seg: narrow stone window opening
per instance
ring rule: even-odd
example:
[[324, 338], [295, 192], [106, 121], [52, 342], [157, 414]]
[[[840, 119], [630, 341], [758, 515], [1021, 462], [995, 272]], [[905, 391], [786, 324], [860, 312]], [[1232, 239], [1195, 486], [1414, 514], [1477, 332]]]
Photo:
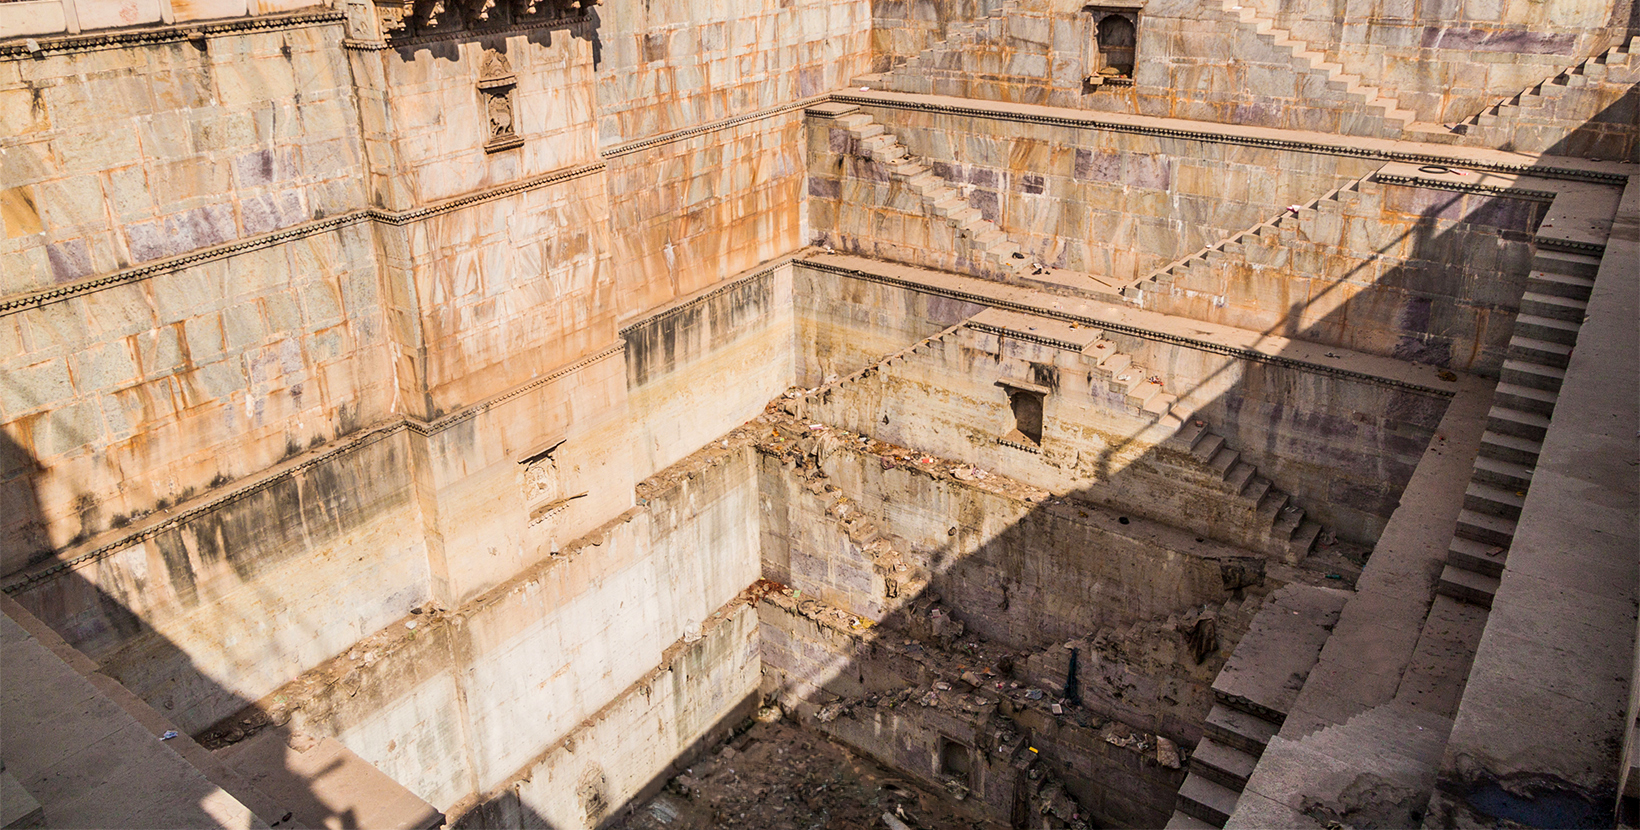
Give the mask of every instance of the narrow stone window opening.
[[1015, 420], [1014, 429], [1008, 437], [1013, 440], [1025, 442], [1033, 446], [1041, 446], [1042, 435], [1044, 394], [1037, 391], [1013, 388], [1008, 389], [1010, 406]]
[[1099, 22], [1097, 39], [1099, 52], [1103, 60], [1101, 74], [1118, 77], [1131, 77], [1133, 72], [1136, 44], [1136, 28], [1130, 19], [1117, 14], [1107, 16]]
[[941, 774], [956, 779], [962, 784], [970, 789], [974, 788], [972, 752], [969, 747], [957, 741], [947, 738], [941, 738], [939, 761]]
[[1138, 27], [1138, 8], [1123, 8], [1119, 2], [1117, 8], [1089, 6], [1086, 10], [1090, 15], [1089, 43], [1086, 63], [1088, 75], [1085, 80], [1089, 91], [1104, 86], [1131, 86], [1137, 59]]

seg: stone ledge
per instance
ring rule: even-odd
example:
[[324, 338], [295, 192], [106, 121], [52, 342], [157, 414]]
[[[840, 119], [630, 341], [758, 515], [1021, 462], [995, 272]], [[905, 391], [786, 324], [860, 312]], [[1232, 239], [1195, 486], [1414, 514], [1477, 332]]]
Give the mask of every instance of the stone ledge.
[[[1503, 173], [1528, 173], [1539, 178], [1555, 178], [1606, 184], [1621, 184], [1640, 171], [1635, 165], [1613, 162], [1588, 162], [1580, 159], [1533, 155], [1400, 141], [1235, 125], [1044, 106], [1004, 103], [956, 97], [874, 91], [837, 91], [829, 99], [836, 102], [1092, 130], [1107, 130], [1182, 139], [1423, 164], [1444, 165]], [[1553, 162], [1552, 166], [1541, 166], [1545, 160]]]
[[[1437, 369], [1393, 359], [1355, 353], [1341, 348], [1275, 338], [1268, 335], [1154, 312], [1142, 312], [1092, 300], [1079, 303], [1087, 313], [1075, 313], [1062, 308], [1074, 298], [1029, 292], [1042, 299], [1047, 308], [1007, 296], [1029, 291], [1021, 287], [848, 255], [812, 253], [794, 260], [798, 263], [818, 270], [962, 300], [989, 307], [1018, 311], [1037, 316], [1068, 321], [1094, 328], [1253, 361], [1372, 383], [1443, 398], [1453, 398], [1459, 387], [1443, 388], [1423, 381], [1424, 375], [1435, 380]], [[1273, 348], [1278, 344], [1297, 344], [1356, 363], [1377, 363], [1390, 372], [1375, 374], [1159, 330], [1155, 327], [1110, 321], [1113, 316], [1150, 321], [1172, 319], [1191, 330], [1225, 339], [1245, 339]]]
[[328, 11], [276, 15], [203, 23], [196, 22], [92, 34], [29, 39], [37, 44], [38, 50], [31, 50], [25, 40], [0, 45], [0, 59], [18, 59], [93, 50], [191, 41], [206, 37], [341, 23], [346, 19], [342, 12]]

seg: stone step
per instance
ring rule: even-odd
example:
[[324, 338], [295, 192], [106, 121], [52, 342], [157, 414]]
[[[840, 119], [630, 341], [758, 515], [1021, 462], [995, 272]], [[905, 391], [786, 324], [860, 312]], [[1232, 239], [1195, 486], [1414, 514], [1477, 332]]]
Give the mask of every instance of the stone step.
[[1562, 274], [1594, 279], [1599, 268], [1600, 257], [1572, 252], [1551, 250], [1540, 248], [1536, 253], [1533, 260], [1533, 270]]
[[1119, 372], [1115, 373], [1109, 384], [1109, 390], [1126, 396], [1131, 395], [1137, 387], [1145, 383], [1145, 368], [1138, 365], [1132, 365]]
[[1517, 334], [1510, 340], [1506, 354], [1510, 358], [1565, 369], [1568, 365], [1573, 346], [1565, 344], [1525, 337]]
[[1448, 564], [1444, 568], [1438, 582], [1437, 592], [1457, 600], [1487, 608], [1491, 607], [1493, 599], [1500, 582], [1498, 577], [1489, 576]]
[[[870, 115], [858, 111], [840, 116], [835, 120], [838, 125], [852, 133], [859, 128], [875, 123]], [[881, 131], [881, 126], [877, 124], [879, 131]]]
[[1460, 511], [1455, 532], [1456, 536], [1508, 548], [1512, 542], [1516, 527], [1515, 520], [1492, 514], [1466, 509]]
[[1540, 294], [1561, 296], [1580, 301], [1586, 301], [1592, 291], [1594, 281], [1591, 277], [1577, 276], [1546, 271], [1534, 270], [1528, 277], [1527, 290]]
[[1542, 446], [1540, 442], [1513, 436], [1496, 434], [1488, 431], [1483, 433], [1480, 451], [1481, 456], [1524, 465], [1535, 468]]
[[1488, 483], [1471, 480], [1466, 489], [1463, 505], [1466, 510], [1481, 514], [1493, 515], [1512, 521], [1518, 520], [1524, 501], [1523, 491], [1513, 490]]
[[1169, 441], [1174, 447], [1189, 450], [1208, 433], [1205, 422], [1193, 419], [1186, 421]]
[[1512, 409], [1546, 415], [1553, 413], [1558, 396], [1555, 392], [1514, 384], [1499, 383], [1494, 390], [1494, 405], [1505, 406]]
[[1279, 731], [1279, 726], [1265, 719], [1231, 707], [1221, 702], [1215, 702], [1204, 723], [1205, 734], [1214, 740], [1257, 757], [1261, 756], [1270, 739]]
[[1194, 773], [1189, 773], [1179, 787], [1177, 809], [1215, 827], [1222, 827], [1234, 811], [1239, 797], [1239, 793]]
[[1246, 786], [1248, 779], [1257, 763], [1258, 757], [1205, 736], [1198, 744], [1190, 756], [1189, 770], [1223, 786], [1239, 792]]
[[1127, 390], [1125, 402], [1128, 406], [1143, 409], [1154, 398], [1162, 393], [1162, 385], [1148, 380], [1142, 380]]
[[1165, 826], [1165, 830], [1213, 830], [1216, 826], [1203, 821], [1178, 810], [1174, 810]]
[[1287, 543], [1286, 560], [1287, 564], [1296, 564], [1308, 556], [1323, 530], [1322, 524], [1306, 519], [1296, 529]]
[[1191, 453], [1197, 460], [1207, 463], [1223, 449], [1225, 444], [1223, 437], [1215, 433], [1207, 433], [1192, 448]]
[[1473, 471], [1473, 479], [1497, 486], [1518, 491], [1523, 491], [1529, 488], [1533, 471], [1531, 467], [1520, 464], [1477, 455]]
[[1145, 412], [1160, 416], [1165, 415], [1170, 412], [1178, 400], [1176, 396], [1166, 393], [1160, 393], [1145, 402], [1141, 408]]
[[1269, 480], [1261, 476], [1253, 475], [1240, 494], [1241, 498], [1257, 503], [1268, 493], [1272, 485]]
[[1290, 497], [1287, 493], [1272, 487], [1260, 501], [1256, 508], [1256, 513], [1265, 521], [1273, 524], [1276, 520], [1278, 515], [1288, 503]]
[[1271, 529], [1271, 535], [1273, 539], [1282, 541], [1289, 540], [1304, 520], [1305, 514], [1303, 508], [1291, 501], [1289, 496], [1289, 500], [1277, 513]]
[[1239, 460], [1239, 453], [1228, 448], [1221, 448], [1207, 463], [1210, 468], [1220, 475], [1221, 479], [1228, 477], [1229, 471]]
[[869, 116], [862, 116], [867, 122], [856, 127], [846, 127], [847, 132], [853, 137], [858, 140], [862, 140], [873, 137], [880, 136], [885, 134], [885, 129], [881, 124], [871, 121]]
[[1487, 576], [1496, 577], [1501, 575], [1508, 552], [1507, 548], [1474, 540], [1455, 537], [1450, 542], [1447, 561], [1464, 569]]
[[1227, 472], [1224, 480], [1229, 484], [1233, 491], [1239, 494], [1243, 492], [1256, 473], [1256, 466], [1238, 460]]
[[1580, 327], [1579, 323], [1527, 314], [1518, 314], [1515, 323], [1514, 333], [1534, 339], [1549, 341], [1574, 346]]
[[1525, 438], [1541, 442], [1545, 435], [1549, 425], [1549, 417], [1538, 413], [1518, 411], [1504, 406], [1495, 405], [1488, 413], [1487, 429], [1495, 433]]
[[1587, 303], [1566, 297], [1528, 291], [1523, 294], [1520, 307], [1521, 314], [1564, 320], [1575, 323], [1581, 323], [1587, 312]]
[[1530, 387], [1558, 393], [1565, 376], [1564, 370], [1518, 360], [1505, 359], [1500, 374], [1500, 382]]

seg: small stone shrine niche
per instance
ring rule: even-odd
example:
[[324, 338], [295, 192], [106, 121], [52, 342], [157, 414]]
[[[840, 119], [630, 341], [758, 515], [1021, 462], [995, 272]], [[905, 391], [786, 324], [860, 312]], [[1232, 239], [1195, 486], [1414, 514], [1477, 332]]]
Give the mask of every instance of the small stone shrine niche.
[[1044, 402], [1048, 390], [1041, 388], [1028, 388], [1009, 382], [1001, 384], [1008, 397], [1010, 409], [1014, 417], [1013, 429], [1003, 438], [1018, 443], [1022, 443], [1032, 447], [1040, 446], [1042, 439]]
[[562, 476], [554, 455], [564, 442], [559, 439], [542, 449], [529, 454], [519, 461], [521, 494], [529, 516], [528, 525], [534, 527], [549, 522], [562, 512], [572, 498], [565, 498], [562, 489]]
[[1088, 85], [1094, 87], [1105, 85], [1131, 85], [1135, 66], [1138, 28], [1138, 7], [1090, 7], [1086, 9], [1090, 15], [1090, 34], [1087, 60], [1088, 74], [1085, 80]]
[[488, 154], [521, 146], [524, 140], [517, 132], [514, 104], [514, 94], [516, 87], [516, 77], [504, 55], [493, 49], [486, 49], [477, 86], [481, 95], [487, 133], [484, 149]]

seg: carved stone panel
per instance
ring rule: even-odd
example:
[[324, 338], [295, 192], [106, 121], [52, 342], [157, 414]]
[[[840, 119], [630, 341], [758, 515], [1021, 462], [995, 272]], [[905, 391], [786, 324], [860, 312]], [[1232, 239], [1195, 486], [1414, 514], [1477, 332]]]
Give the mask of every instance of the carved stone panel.
[[487, 152], [495, 152], [520, 146], [524, 141], [517, 131], [514, 107], [514, 94], [516, 87], [516, 77], [504, 55], [494, 49], [487, 49], [484, 54], [478, 86], [482, 99], [487, 135], [484, 147]]

